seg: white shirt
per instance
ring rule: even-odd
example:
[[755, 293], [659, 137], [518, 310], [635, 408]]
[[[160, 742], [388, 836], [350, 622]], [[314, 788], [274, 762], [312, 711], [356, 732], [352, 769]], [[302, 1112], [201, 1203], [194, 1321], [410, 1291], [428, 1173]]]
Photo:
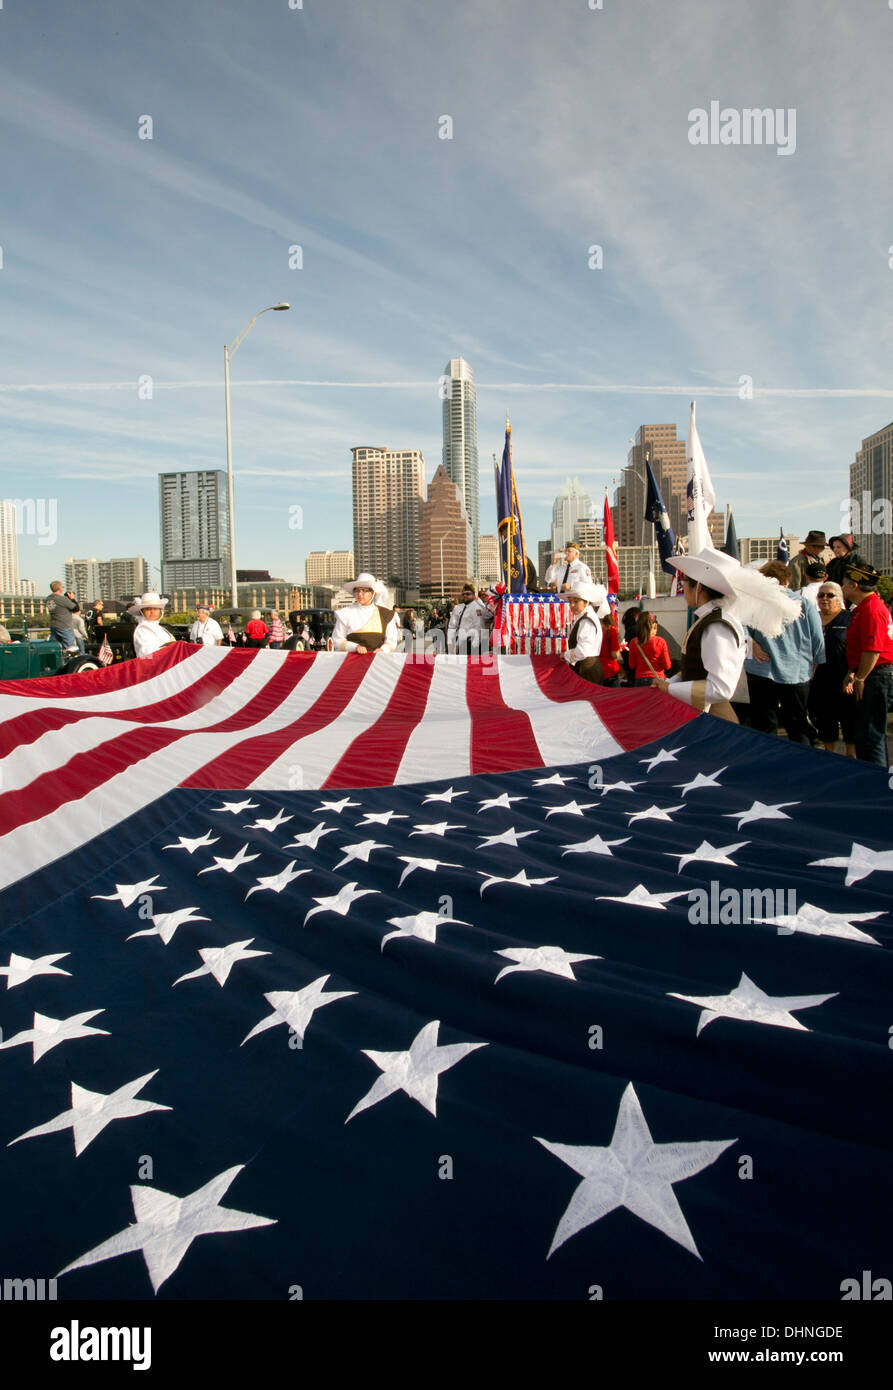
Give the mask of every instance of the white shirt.
[[818, 581], [806, 585], [801, 591], [801, 596], [809, 600], [818, 608], [817, 596], [818, 592], [826, 581]]
[[[705, 710], [709, 710], [710, 703], [732, 700], [740, 680], [746, 655], [746, 633], [739, 620], [732, 614], [723, 610], [724, 622], [711, 623], [702, 635], [701, 646], [701, 658], [706, 671]], [[693, 681], [683, 681], [677, 673], [669, 681], [667, 693], [691, 705]], [[695, 619], [699, 620], [716, 607], [723, 608], [722, 600], [710, 600], [695, 610]], [[729, 623], [733, 631], [724, 624]], [[740, 640], [736, 643], [736, 633]]]
[[571, 632], [575, 623], [579, 622], [576, 646], [562, 653], [563, 658], [573, 665], [586, 658], [600, 655], [603, 635], [601, 623], [591, 605], [587, 604], [579, 618], [573, 617], [571, 624]]
[[[348, 640], [350, 634], [366, 627], [372, 612], [377, 605], [364, 605], [357, 602], [336, 611], [333, 638], [334, 651], [356, 652], [359, 644]], [[396, 612], [383, 631], [384, 642], [380, 650], [394, 652], [400, 639], [401, 631]]]
[[154, 621], [141, 619], [135, 628], [132, 639], [135, 652], [137, 658], [148, 657], [175, 640], [169, 633], [163, 630], [158, 620]]
[[[554, 567], [558, 572], [554, 581], [560, 591], [566, 585], [574, 586], [581, 582], [592, 583], [592, 574], [588, 565], [578, 559], [569, 565], [565, 559], [559, 565]], [[564, 577], [567, 571], [567, 578]]]
[[218, 641], [222, 641], [223, 636], [222, 629], [216, 621], [209, 616], [203, 623], [197, 619], [193, 624], [190, 630], [190, 642], [207, 645], [216, 645]]
[[554, 562], [547, 568], [544, 578], [544, 582], [548, 585], [552, 585], [557, 586], [566, 566], [566, 561], [562, 558], [560, 561]]
[[448, 630], [452, 632], [471, 630], [480, 630], [485, 624], [491, 615], [489, 608], [481, 601], [476, 598], [470, 601], [454, 605], [450, 616]]

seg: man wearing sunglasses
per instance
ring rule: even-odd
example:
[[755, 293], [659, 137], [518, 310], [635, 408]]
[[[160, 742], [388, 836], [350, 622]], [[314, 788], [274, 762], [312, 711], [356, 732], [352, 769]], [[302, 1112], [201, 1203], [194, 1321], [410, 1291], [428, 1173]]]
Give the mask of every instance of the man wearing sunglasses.
[[842, 586], [845, 600], [855, 606], [847, 634], [846, 649], [848, 669], [843, 685], [844, 694], [854, 694], [856, 703], [854, 741], [857, 758], [887, 767], [887, 723], [893, 704], [893, 616], [877, 591], [879, 572], [854, 552], [848, 557]]

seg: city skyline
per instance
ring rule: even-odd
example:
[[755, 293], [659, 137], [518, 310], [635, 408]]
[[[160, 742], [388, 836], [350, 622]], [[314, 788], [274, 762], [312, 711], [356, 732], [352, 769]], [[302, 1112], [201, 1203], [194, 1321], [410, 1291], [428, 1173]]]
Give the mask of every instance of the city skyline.
[[[0, 390], [7, 424], [0, 496], [56, 504], [57, 536], [25, 531], [18, 539], [19, 573], [44, 589], [70, 556], [103, 553], [102, 530], [115, 535], [115, 548], [160, 563], [153, 499], [158, 473], [220, 470], [225, 459], [222, 349], [258, 311], [287, 299], [293, 312], [262, 317], [232, 363], [232, 427], [238, 565], [299, 576], [308, 550], [351, 546], [349, 449], [359, 440], [389, 440], [422, 453], [429, 483], [442, 452], [442, 363], [461, 356], [473, 366], [481, 458], [480, 532], [495, 526], [489, 457], [500, 450], [508, 410], [525, 528], [535, 540], [549, 535], [549, 507], [564, 478], [578, 476], [598, 510], [620, 481], [630, 438], [640, 420], [672, 421], [683, 438], [692, 397], [717, 496], [732, 506], [740, 534], [839, 528], [859, 445], [893, 419], [890, 379], [893, 231], [882, 199], [865, 202], [864, 190], [887, 182], [886, 57], [893, 15], [888, 7], [778, 6], [764, 0], [730, 11], [695, 0], [680, 14], [653, 0], [621, 5], [481, 10], [467, 0], [421, 13], [403, 1], [252, 10], [224, 0], [210, 12], [160, 0], [147, 11], [97, 1], [85, 10], [59, 10], [49, 28], [35, 8], [5, 8], [0, 114], [10, 130], [0, 268]], [[694, 144], [691, 114], [719, 107], [796, 111], [796, 142]]]

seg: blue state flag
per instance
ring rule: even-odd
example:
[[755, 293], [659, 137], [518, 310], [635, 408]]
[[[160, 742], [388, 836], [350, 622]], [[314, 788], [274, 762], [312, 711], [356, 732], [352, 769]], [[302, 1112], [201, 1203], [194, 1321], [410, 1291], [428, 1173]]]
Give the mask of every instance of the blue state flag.
[[645, 519], [654, 525], [662, 567], [666, 573], [675, 575], [675, 567], [671, 558], [675, 552], [675, 537], [659, 486], [654, 475], [650, 462], [646, 459], [647, 489]]
[[777, 549], [776, 559], [787, 565], [790, 559], [790, 553], [788, 543], [784, 535], [783, 527], [780, 527], [780, 534]]
[[496, 469], [497, 516], [502, 570], [508, 593], [519, 594], [527, 592], [525, 554], [522, 522], [513, 469], [511, 445], [511, 428], [507, 421], [502, 465]]

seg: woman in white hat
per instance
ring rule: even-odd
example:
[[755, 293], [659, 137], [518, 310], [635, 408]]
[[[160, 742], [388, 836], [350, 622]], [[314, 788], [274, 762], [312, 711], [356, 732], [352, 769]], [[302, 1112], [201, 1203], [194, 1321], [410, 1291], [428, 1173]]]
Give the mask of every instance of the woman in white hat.
[[136, 658], [150, 657], [163, 647], [175, 641], [174, 637], [160, 625], [160, 619], [168, 600], [162, 598], [155, 592], [150, 591], [145, 593], [131, 604], [128, 613], [137, 618], [137, 625], [134, 630], [132, 639]]
[[674, 557], [673, 563], [683, 576], [683, 592], [689, 606], [695, 610], [695, 621], [683, 640], [681, 670], [673, 677], [654, 682], [657, 688], [687, 703], [734, 723], [738, 720], [730, 703], [740, 680], [746, 654], [745, 625], [754, 626], [768, 635], [776, 636], [800, 614], [800, 601], [792, 599], [776, 581], [744, 567], [725, 553], [708, 548], [696, 555]]
[[610, 612], [605, 586], [580, 580], [567, 596], [574, 620], [569, 633], [567, 649], [562, 656], [582, 678], [596, 684], [604, 683], [600, 655], [603, 637], [601, 619]]
[[335, 651], [361, 654], [378, 651], [395, 651], [401, 635], [399, 619], [394, 611], [377, 603], [376, 599], [385, 596], [386, 590], [369, 572], [358, 574], [357, 580], [343, 586], [354, 598], [354, 603], [336, 611], [333, 635], [333, 646]]

